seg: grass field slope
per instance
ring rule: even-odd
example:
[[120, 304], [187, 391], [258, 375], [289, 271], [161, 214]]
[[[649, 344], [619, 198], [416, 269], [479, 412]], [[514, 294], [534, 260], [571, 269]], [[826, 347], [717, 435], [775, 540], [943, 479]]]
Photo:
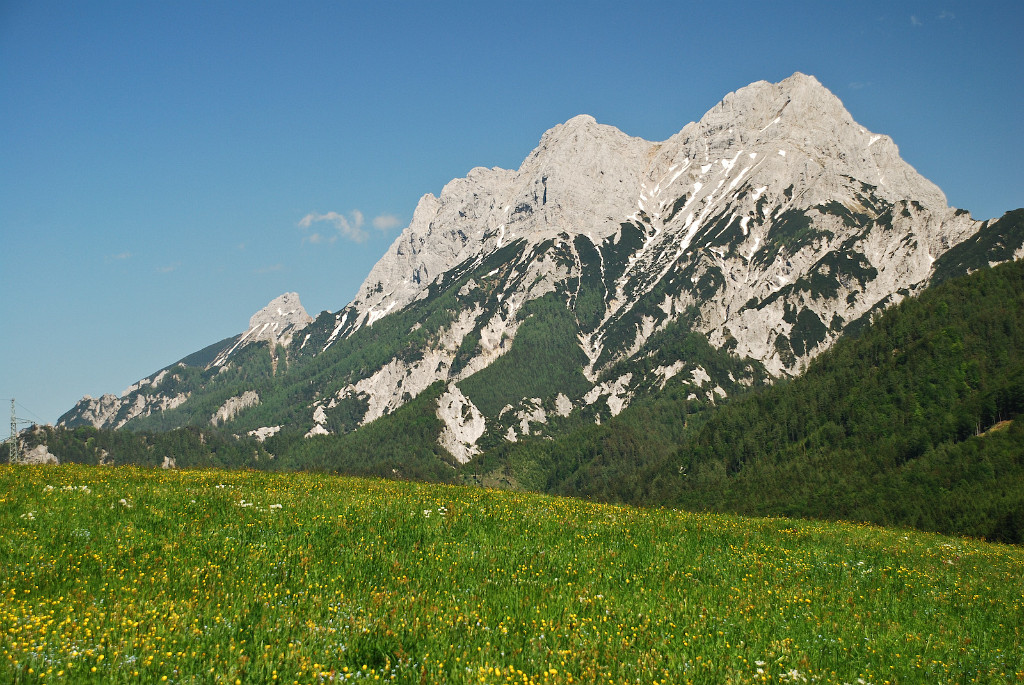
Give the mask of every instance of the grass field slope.
[[67, 466], [0, 468], [0, 682], [195, 683], [312, 683], [378, 680], [406, 683], [905, 683], [1018, 682], [1024, 679], [1024, 549], [938, 535], [857, 525], [631, 508], [521, 493], [320, 475], [206, 470], [172, 471]]

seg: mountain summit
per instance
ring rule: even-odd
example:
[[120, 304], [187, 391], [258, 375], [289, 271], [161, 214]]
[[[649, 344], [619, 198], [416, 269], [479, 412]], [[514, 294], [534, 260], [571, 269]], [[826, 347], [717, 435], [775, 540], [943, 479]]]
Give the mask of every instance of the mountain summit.
[[901, 159], [893, 140], [858, 125], [835, 96], [812, 77], [798, 73], [779, 83], [757, 82], [728, 95], [701, 118], [664, 142], [648, 142], [581, 115], [549, 130], [518, 170], [476, 168], [420, 200], [411, 222], [370, 272], [354, 300], [337, 313], [270, 321], [255, 316], [247, 333], [197, 353], [115, 398], [85, 399], [60, 421], [138, 427], [175, 425], [200, 423], [243, 396], [251, 399], [225, 423], [235, 432], [277, 430], [310, 436], [348, 432], [400, 408], [438, 382], [443, 389], [430, 396], [443, 429], [437, 441], [456, 461], [467, 462], [484, 447], [557, 431], [561, 421], [601, 421], [642, 396], [677, 383], [692, 401], [711, 403], [746, 386], [793, 374], [845, 332], [858, 329], [874, 312], [928, 286], [940, 266], [947, 275], [975, 263], [1020, 257], [1024, 235], [1003, 235], [1001, 222], [977, 222], [966, 211], [949, 208], [942, 192]]
[[548, 131], [518, 171], [478, 168], [446, 185], [439, 198], [427, 194], [419, 203], [412, 222], [368, 276], [355, 300], [364, 322], [386, 307], [406, 305], [437, 276], [469, 257], [496, 249], [518, 234], [533, 242], [564, 232], [602, 239], [616, 232], [624, 220], [644, 215], [660, 228], [676, 217], [674, 201], [685, 194], [699, 217], [709, 217], [744, 185], [755, 204], [759, 198], [749, 190], [764, 186], [774, 196], [792, 186], [795, 197], [783, 198], [777, 206], [836, 202], [856, 204], [860, 189], [850, 178], [874, 186], [874, 195], [891, 203], [911, 198], [933, 211], [946, 210], [944, 194], [902, 160], [890, 138], [870, 133], [854, 121], [838, 99], [814, 78], [799, 73], [777, 84], [758, 82], [730, 94], [702, 118], [663, 143], [650, 143], [580, 115]]

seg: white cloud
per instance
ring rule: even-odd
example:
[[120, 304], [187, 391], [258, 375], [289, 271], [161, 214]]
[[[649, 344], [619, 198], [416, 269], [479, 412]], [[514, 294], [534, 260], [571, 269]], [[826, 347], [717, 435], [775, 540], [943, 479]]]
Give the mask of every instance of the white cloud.
[[326, 243], [329, 244], [334, 243], [337, 239], [337, 235], [325, 236], [323, 233], [315, 232], [303, 238], [303, 242], [308, 242], [312, 244], [322, 244]]
[[264, 274], [282, 271], [284, 266], [281, 264], [275, 264], [275, 265], [259, 268], [255, 270], [255, 274]]
[[873, 82], [849, 82], [849, 87], [854, 90], [858, 90], [866, 88], [871, 86]]
[[[334, 225], [340, 236], [358, 243], [364, 242], [368, 238], [368, 234], [362, 227], [364, 223], [364, 215], [358, 210], [352, 210], [348, 216], [333, 211], [323, 214], [309, 213], [299, 221], [298, 226], [304, 229], [309, 229], [314, 223], [327, 222]], [[317, 232], [308, 236], [303, 240], [316, 244], [327, 242], [332, 244], [339, 236], [326, 236]]]
[[113, 255], [109, 255], [104, 258], [105, 263], [111, 263], [117, 261], [123, 261], [131, 258], [132, 254], [127, 251], [121, 253]]
[[956, 18], [956, 16], [954, 13], [944, 10], [943, 10], [938, 17], [938, 19], [943, 20], [952, 20]]
[[372, 222], [375, 229], [382, 231], [389, 231], [398, 227], [402, 224], [400, 220], [397, 216], [389, 213], [385, 213], [374, 218]]
[[910, 20], [912, 26], [918, 27], [923, 25], [923, 22], [915, 15], [911, 15]]
[[176, 262], [166, 266], [158, 267], [157, 270], [160, 273], [170, 273], [176, 270], [181, 266], [181, 262]]

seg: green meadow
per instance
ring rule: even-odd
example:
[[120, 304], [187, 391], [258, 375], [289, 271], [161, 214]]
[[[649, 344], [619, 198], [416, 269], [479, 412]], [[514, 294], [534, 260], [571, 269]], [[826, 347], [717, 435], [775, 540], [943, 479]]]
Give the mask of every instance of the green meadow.
[[58, 467], [0, 467], [0, 683], [311, 683], [381, 680], [403, 683], [939, 683], [1024, 682], [1024, 549], [974, 540], [863, 525], [633, 508], [514, 492], [321, 475], [202, 470], [170, 471], [66, 465]]

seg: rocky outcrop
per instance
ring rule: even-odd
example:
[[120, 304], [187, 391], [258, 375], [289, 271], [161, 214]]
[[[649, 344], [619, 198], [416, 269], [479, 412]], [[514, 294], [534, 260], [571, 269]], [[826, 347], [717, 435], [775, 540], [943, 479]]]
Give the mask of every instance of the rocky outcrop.
[[486, 429], [486, 420], [478, 409], [462, 392], [453, 382], [448, 387], [446, 392], [439, 397], [436, 414], [443, 424], [439, 443], [461, 463], [466, 463], [481, 450], [475, 445]]
[[73, 411], [77, 414], [76, 418], [97, 428], [109, 426], [117, 428], [115, 420], [121, 408], [121, 402], [116, 395], [108, 393], [98, 398], [94, 398], [89, 395], [85, 395]]
[[[128, 388], [120, 398], [110, 393], [95, 399], [88, 395], [84, 396], [72, 411], [62, 417], [57, 425], [72, 425], [89, 424], [97, 428], [120, 428], [135, 418], [176, 408], [188, 400], [188, 394], [180, 392], [170, 394], [141, 392], [141, 388], [155, 385], [159, 382], [147, 379]], [[158, 374], [159, 379], [166, 375], [165, 371]]]
[[313, 415], [313, 427], [305, 434], [304, 438], [309, 438], [320, 435], [330, 435], [330, 431], [326, 428], [327, 416], [323, 405], [316, 405]]
[[449, 182], [438, 197], [428, 194], [421, 199], [410, 224], [370, 272], [353, 303], [360, 314], [358, 321], [372, 321], [374, 313], [389, 307], [402, 307], [417, 298], [430, 283], [461, 263], [500, 248], [523, 236], [534, 243], [566, 231], [586, 231], [601, 239], [615, 231], [624, 209], [632, 206], [650, 145], [646, 140], [630, 137], [613, 127], [599, 124], [590, 115], [580, 115], [548, 131], [518, 171], [475, 168], [464, 178]]
[[247, 391], [239, 395], [228, 399], [210, 418], [210, 425], [215, 426], [226, 423], [234, 419], [242, 410], [259, 405], [260, 401], [258, 394], [254, 391]]
[[247, 432], [248, 436], [255, 437], [259, 442], [264, 442], [266, 439], [275, 435], [281, 430], [282, 426], [278, 425], [279, 426], [265, 427], [261, 427]]
[[309, 325], [314, 320], [302, 306], [297, 293], [290, 292], [277, 297], [250, 318], [249, 327], [231, 347], [221, 352], [213, 362], [213, 366], [222, 366], [234, 351], [245, 345], [260, 341], [269, 341], [272, 350], [278, 345], [288, 347], [297, 333]]
[[23, 453], [17, 463], [25, 465], [57, 465], [60, 463], [58, 458], [49, 451], [46, 445], [41, 444]]

